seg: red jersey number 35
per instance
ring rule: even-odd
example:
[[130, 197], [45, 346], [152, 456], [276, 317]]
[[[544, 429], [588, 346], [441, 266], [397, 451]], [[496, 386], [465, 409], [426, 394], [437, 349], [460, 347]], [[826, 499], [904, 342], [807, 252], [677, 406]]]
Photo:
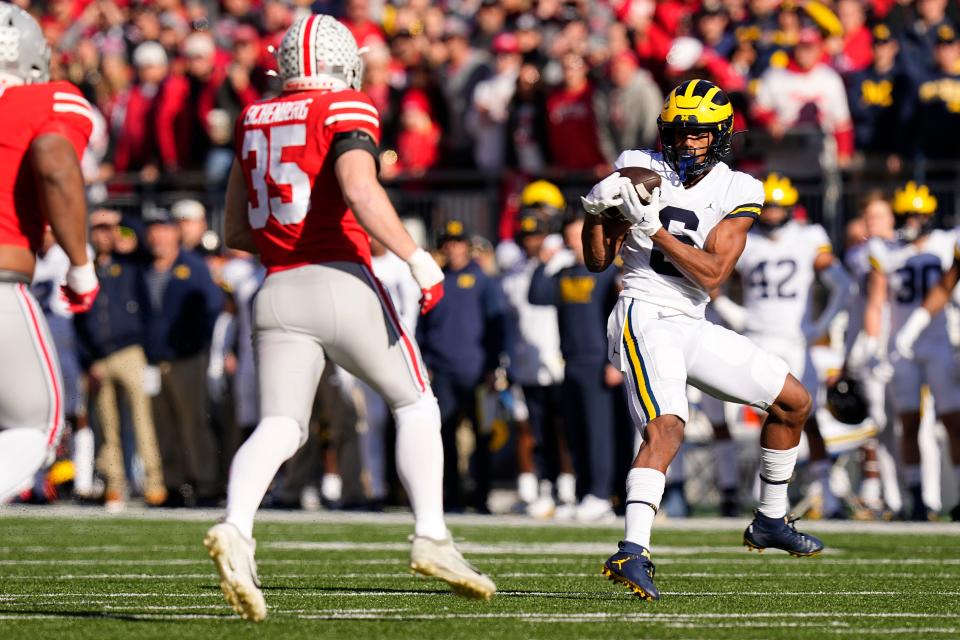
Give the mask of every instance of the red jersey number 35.
[[242, 148], [243, 163], [248, 173], [248, 214], [251, 227], [256, 230], [265, 227], [271, 214], [281, 224], [296, 224], [303, 221], [309, 208], [311, 188], [309, 176], [295, 162], [287, 159], [285, 151], [297, 147], [304, 147], [306, 143], [306, 124], [300, 123], [245, 131]]

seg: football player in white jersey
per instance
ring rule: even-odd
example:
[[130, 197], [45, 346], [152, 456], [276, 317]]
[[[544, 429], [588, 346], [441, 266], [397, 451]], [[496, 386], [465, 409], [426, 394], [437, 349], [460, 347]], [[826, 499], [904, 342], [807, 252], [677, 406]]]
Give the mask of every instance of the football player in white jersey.
[[[764, 196], [762, 183], [746, 174], [731, 170], [721, 159], [730, 151], [734, 112], [726, 94], [711, 82], [695, 79], [684, 82], [669, 93], [658, 121], [663, 152], [627, 150], [617, 160], [614, 166], [650, 168], [662, 177], [645, 205], [631, 181], [615, 173], [597, 184], [582, 201], [588, 214], [583, 233], [586, 262], [590, 270], [603, 271], [619, 253], [624, 260], [623, 292], [608, 322], [609, 358], [626, 375], [631, 414], [644, 439], [627, 479], [626, 532], [617, 552], [605, 562], [602, 573], [647, 600], [659, 600], [649, 548], [652, 523], [664, 491], [666, 469], [681, 445], [688, 413], [686, 383], [726, 400], [756, 406], [769, 412], [761, 434], [760, 501], [755, 517], [744, 533], [744, 543], [751, 548], [778, 548], [803, 557], [820, 553], [824, 544], [814, 537], [797, 531], [788, 517], [787, 485], [794, 469], [801, 435], [812, 406], [811, 397], [781, 358], [765, 351], [745, 337], [703, 319], [710, 292], [730, 276], [746, 242], [748, 231], [760, 214]], [[617, 206], [623, 219], [612, 218], [607, 210]]]
[[[886, 386], [890, 376], [889, 367], [885, 366], [877, 370], [860, 355], [858, 364], [858, 351], [862, 351], [864, 314], [867, 303], [869, 275], [872, 269], [869, 260], [869, 239], [876, 237], [886, 240], [894, 239], [894, 214], [888, 198], [881, 192], [872, 192], [863, 199], [861, 216], [851, 221], [847, 227], [847, 248], [844, 255], [844, 263], [854, 278], [858, 292], [849, 299], [847, 310], [848, 321], [844, 337], [844, 351], [847, 355], [846, 370], [860, 381], [867, 400], [870, 416], [879, 434], [878, 438], [865, 444], [860, 499], [869, 512], [860, 512], [859, 517], [870, 516], [885, 519], [890, 516], [886, 508], [895, 513], [902, 510], [902, 501], [895, 460], [891, 452], [896, 449], [894, 429], [887, 429], [888, 418]], [[888, 324], [888, 313], [883, 312], [884, 324]], [[884, 327], [880, 335], [887, 335], [888, 327]]]
[[[914, 330], [906, 325], [907, 320], [952, 263], [956, 236], [954, 232], [932, 229], [936, 204], [927, 187], [911, 182], [895, 194], [893, 206], [896, 217], [897, 238], [891, 242], [872, 238], [869, 247], [869, 258], [872, 270], [868, 284], [868, 301], [864, 318], [865, 335], [864, 357], [876, 359], [889, 352], [893, 367], [891, 390], [893, 405], [902, 425], [901, 460], [904, 466], [905, 480], [913, 502], [909, 516], [917, 521], [936, 517], [936, 510], [928, 508], [923, 499], [919, 438], [921, 411], [921, 386], [926, 384], [932, 393], [937, 415], [942, 420], [954, 441], [960, 427], [960, 391], [955, 382], [957, 367], [951, 354], [945, 316], [935, 317], [904, 358], [894, 350], [895, 336], [903, 329]], [[890, 345], [880, 345], [883, 307], [889, 301], [890, 312]]]
[[[813, 396], [815, 405], [819, 383], [807, 344], [826, 333], [833, 318], [843, 309], [851, 290], [852, 283], [844, 268], [833, 255], [831, 242], [824, 228], [817, 224], [802, 224], [792, 219], [793, 210], [798, 200], [798, 192], [787, 177], [771, 172], [764, 181], [765, 203], [762, 214], [750, 233], [736, 267], [742, 278], [744, 304], [741, 308], [723, 295], [715, 299], [715, 308], [733, 329], [742, 330], [760, 347], [783, 358], [789, 364], [790, 370]], [[811, 466], [823, 500], [822, 515], [829, 517], [842, 516], [843, 506], [829, 488], [832, 464], [817, 426], [814, 407], [805, 429], [809, 446]], [[815, 320], [811, 319], [810, 304], [814, 284], [817, 277], [831, 291], [826, 306]]]
[[[895, 194], [893, 206], [901, 230], [899, 242], [872, 241], [870, 258], [873, 270], [865, 324], [867, 333], [873, 337], [877, 323], [875, 307], [889, 294], [891, 307], [891, 348], [893, 364], [893, 399], [903, 430], [901, 455], [905, 467], [906, 483], [913, 498], [912, 520], [925, 520], [935, 515], [923, 502], [921, 486], [920, 453], [918, 434], [920, 425], [920, 385], [927, 384], [933, 396], [937, 416], [943, 423], [949, 436], [951, 460], [960, 485], [960, 392], [958, 364], [949, 342], [946, 317], [938, 312], [945, 307], [960, 274], [958, 239], [955, 231], [930, 230], [937, 203], [926, 187], [911, 182]], [[950, 512], [954, 520], [960, 519], [960, 505]]]

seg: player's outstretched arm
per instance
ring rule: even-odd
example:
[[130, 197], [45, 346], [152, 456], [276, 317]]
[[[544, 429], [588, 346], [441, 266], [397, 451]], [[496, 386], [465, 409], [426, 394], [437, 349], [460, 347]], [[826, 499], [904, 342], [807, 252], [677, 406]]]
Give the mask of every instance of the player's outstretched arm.
[[582, 240], [585, 264], [590, 272], [601, 272], [608, 268], [618, 254], [631, 225], [629, 221], [612, 220], [599, 215], [587, 214], [582, 232]]
[[702, 249], [683, 243], [663, 227], [650, 237], [655, 245], [668, 256], [671, 262], [690, 279], [696, 282], [704, 289], [709, 291], [718, 287], [729, 278], [745, 246], [748, 232], [754, 221], [748, 217], [737, 217], [723, 220], [711, 231]]
[[414, 278], [421, 287], [421, 314], [429, 312], [442, 298], [444, 274], [430, 255], [418, 247], [403, 225], [388, 196], [378, 180], [374, 156], [365, 149], [352, 149], [339, 154], [334, 165], [336, 174], [345, 202], [368, 233], [383, 244], [386, 248], [407, 262]]
[[239, 163], [234, 160], [228, 180], [225, 203], [225, 212], [224, 231], [226, 244], [229, 248], [256, 254], [258, 250], [254, 241], [248, 215], [247, 200], [247, 193], [243, 171]]
[[29, 150], [29, 160], [34, 172], [41, 207], [50, 223], [55, 238], [74, 266], [82, 266], [89, 262], [86, 247], [86, 195], [80, 164], [72, 144], [67, 138], [58, 134], [49, 133], [38, 136], [32, 143]]

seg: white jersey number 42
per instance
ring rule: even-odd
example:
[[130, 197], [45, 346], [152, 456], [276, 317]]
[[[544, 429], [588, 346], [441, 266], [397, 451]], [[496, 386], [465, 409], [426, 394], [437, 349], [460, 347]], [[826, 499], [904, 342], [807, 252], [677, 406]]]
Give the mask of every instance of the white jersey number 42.
[[[256, 204], [248, 201], [248, 215], [252, 229], [260, 229], [266, 226], [268, 219], [272, 215], [282, 224], [298, 224], [306, 217], [309, 206], [311, 189], [309, 176], [296, 163], [282, 161], [283, 148], [304, 146], [306, 142], [306, 124], [293, 124], [263, 129], [251, 129], [245, 133], [242, 148], [242, 159], [250, 169], [251, 186], [256, 194]], [[289, 188], [289, 196], [276, 195], [271, 198], [268, 182], [285, 192]]]

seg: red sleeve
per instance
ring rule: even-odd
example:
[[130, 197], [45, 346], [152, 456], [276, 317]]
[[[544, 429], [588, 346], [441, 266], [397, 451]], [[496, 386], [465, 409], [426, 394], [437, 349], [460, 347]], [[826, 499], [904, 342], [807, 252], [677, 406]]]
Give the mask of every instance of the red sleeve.
[[854, 130], [848, 123], [844, 128], [836, 130], [834, 134], [836, 140], [838, 156], [846, 158], [852, 156], [854, 151]]
[[374, 138], [376, 143], [379, 144], [381, 135], [379, 114], [369, 97], [362, 93], [355, 91], [344, 91], [338, 93], [329, 105], [322, 124], [332, 134], [357, 130], [363, 130], [369, 132]]
[[49, 97], [51, 114], [37, 131], [37, 136], [47, 133], [53, 133], [61, 135], [68, 139], [76, 152], [78, 159], [82, 159], [84, 153], [95, 124], [95, 118], [92, 107], [74, 86], [65, 82], [53, 83]]
[[178, 164], [177, 141], [175, 120], [179, 112], [184, 108], [189, 87], [186, 80], [179, 76], [171, 76], [164, 83], [160, 94], [157, 99], [158, 103], [156, 114], [156, 128], [155, 132], [160, 158], [164, 167], [168, 169], [176, 168]]

